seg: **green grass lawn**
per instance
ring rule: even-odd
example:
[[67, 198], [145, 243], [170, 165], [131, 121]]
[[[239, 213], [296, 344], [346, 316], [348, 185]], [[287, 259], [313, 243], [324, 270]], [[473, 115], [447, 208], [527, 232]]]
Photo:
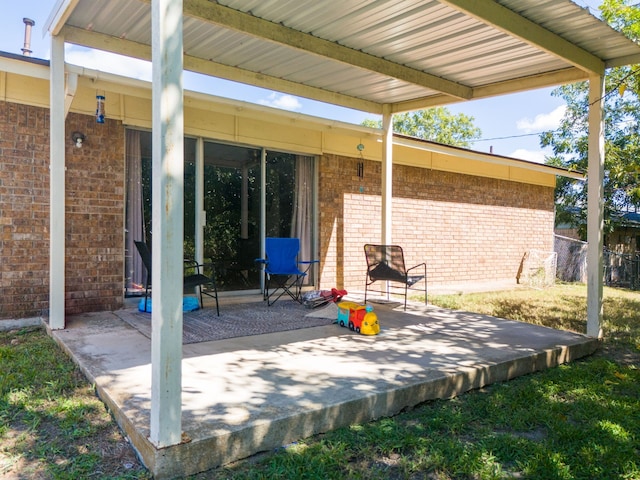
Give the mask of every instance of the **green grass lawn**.
[[[394, 417], [344, 428], [295, 443], [278, 451], [193, 477], [194, 480], [223, 479], [522, 479], [640, 479], [640, 293], [605, 288], [603, 347], [597, 354], [577, 362], [478, 390], [450, 400], [428, 402]], [[148, 478], [93, 391], [71, 363], [42, 331], [0, 332], [0, 476], [26, 472], [22, 478]], [[476, 312], [581, 332], [585, 330], [586, 288], [581, 285], [559, 285], [551, 289], [430, 297], [430, 302], [443, 307]]]

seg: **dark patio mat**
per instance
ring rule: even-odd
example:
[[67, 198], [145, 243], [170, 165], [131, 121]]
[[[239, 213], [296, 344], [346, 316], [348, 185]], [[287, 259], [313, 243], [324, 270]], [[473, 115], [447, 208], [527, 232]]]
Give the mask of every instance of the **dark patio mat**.
[[[265, 302], [224, 305], [220, 305], [220, 317], [216, 315], [215, 308], [207, 308], [183, 314], [183, 344], [220, 340], [237, 337], [257, 335], [313, 327], [318, 326], [329, 325], [335, 322], [336, 318], [324, 318], [316, 316], [307, 316], [311, 311], [294, 301], [280, 301], [268, 307]], [[121, 310], [114, 313], [147, 337], [151, 339], [151, 313], [146, 313], [135, 310]]]

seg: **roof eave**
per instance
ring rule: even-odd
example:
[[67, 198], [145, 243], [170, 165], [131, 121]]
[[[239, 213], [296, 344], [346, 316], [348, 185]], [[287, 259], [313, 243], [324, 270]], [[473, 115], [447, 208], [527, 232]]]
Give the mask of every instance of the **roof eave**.
[[586, 180], [586, 174], [578, 171], [538, 163], [520, 159], [493, 154], [475, 151], [460, 147], [452, 146], [439, 143], [398, 134], [394, 134], [394, 144], [401, 145], [413, 148], [450, 155], [454, 155], [462, 158], [505, 166], [522, 168], [526, 170], [566, 177], [578, 180]]

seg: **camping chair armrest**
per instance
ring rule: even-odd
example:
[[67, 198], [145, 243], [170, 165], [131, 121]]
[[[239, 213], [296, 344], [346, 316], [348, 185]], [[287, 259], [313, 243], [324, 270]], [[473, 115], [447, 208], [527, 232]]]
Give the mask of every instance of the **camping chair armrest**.
[[216, 268], [215, 262], [211, 261], [204, 263], [199, 263], [194, 259], [189, 259], [185, 258], [183, 261], [185, 265], [185, 269], [191, 268], [196, 270], [196, 273], [201, 273], [201, 268], [204, 270], [205, 267], [210, 267], [214, 272]]
[[407, 269], [407, 276], [409, 272], [420, 267], [424, 267], [425, 273], [426, 276], [426, 263], [421, 263], [419, 264]]
[[300, 264], [310, 265], [315, 263], [319, 263], [319, 260], [312, 260], [308, 261], [298, 261], [299, 265]]
[[254, 262], [259, 264], [264, 265], [268, 264], [268, 260], [263, 258], [256, 258], [254, 261]]

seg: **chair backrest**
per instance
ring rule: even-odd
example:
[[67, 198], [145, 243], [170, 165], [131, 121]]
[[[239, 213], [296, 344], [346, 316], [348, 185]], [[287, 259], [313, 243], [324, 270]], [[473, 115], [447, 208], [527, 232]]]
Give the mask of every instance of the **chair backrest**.
[[136, 247], [138, 251], [149, 276], [151, 275], [151, 267], [152, 263], [151, 258], [151, 253], [146, 243], [141, 241], [134, 241]]
[[297, 238], [281, 238], [267, 237], [265, 240], [265, 252], [267, 260], [267, 271], [273, 274], [281, 273], [286, 274], [292, 274], [298, 272], [298, 264], [297, 259], [300, 247], [300, 240]]
[[367, 273], [372, 281], [382, 280], [387, 281], [406, 282], [407, 276], [402, 247], [395, 245], [380, 245], [366, 244], [364, 247], [367, 264]]

